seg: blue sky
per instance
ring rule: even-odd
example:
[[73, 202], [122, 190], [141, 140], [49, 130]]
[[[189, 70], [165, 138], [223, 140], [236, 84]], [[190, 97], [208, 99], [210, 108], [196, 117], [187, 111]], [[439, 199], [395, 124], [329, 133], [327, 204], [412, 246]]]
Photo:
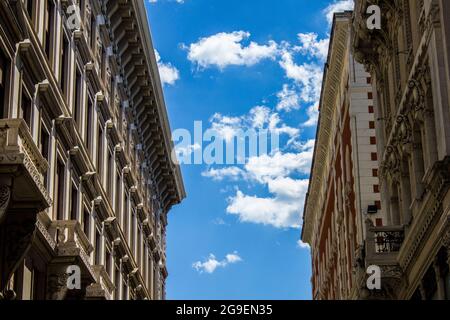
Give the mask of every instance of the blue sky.
[[[311, 264], [309, 248], [299, 242], [302, 211], [311, 163], [323, 66], [327, 55], [331, 12], [351, 8], [353, 0], [281, 0], [277, 1], [213, 0], [146, 0], [154, 43], [159, 59], [159, 64], [172, 130], [179, 129], [194, 130], [194, 121], [202, 121], [204, 129], [212, 128], [225, 137], [239, 129], [266, 129], [281, 135], [280, 148], [265, 155], [249, 156], [244, 165], [181, 165], [188, 198], [170, 212], [167, 238], [169, 279], [167, 285], [167, 298], [172, 299], [311, 299]], [[187, 156], [204, 150], [193, 141], [179, 149], [180, 154]]]

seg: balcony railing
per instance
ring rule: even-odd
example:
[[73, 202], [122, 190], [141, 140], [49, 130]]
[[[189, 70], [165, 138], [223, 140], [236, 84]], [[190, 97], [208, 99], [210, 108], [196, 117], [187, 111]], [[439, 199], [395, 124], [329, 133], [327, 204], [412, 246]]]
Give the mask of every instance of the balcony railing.
[[[51, 205], [51, 200], [44, 184], [44, 177], [48, 168], [48, 164], [45, 158], [43, 157], [33, 139], [26, 123], [23, 119], [2, 119], [0, 122], [0, 152], [2, 155], [0, 158], [0, 174], [4, 172], [8, 173], [17, 172], [22, 174], [15, 177], [14, 190], [12, 189], [13, 199], [22, 203], [27, 202], [34, 202], [40, 211]], [[20, 167], [26, 169], [22, 171]]]
[[366, 222], [367, 237], [366, 242], [366, 247], [367, 259], [370, 263], [381, 264], [385, 263], [390, 264], [396, 262], [396, 257], [402, 246], [404, 239], [404, 226], [374, 226], [370, 220]]
[[375, 249], [376, 253], [382, 253], [395, 252], [399, 252], [404, 239], [404, 233], [403, 229], [398, 229], [390, 227], [391, 228], [386, 228], [375, 230]]
[[59, 257], [79, 257], [87, 268], [92, 272], [92, 268], [89, 261], [89, 254], [93, 251], [93, 247], [82, 229], [80, 224], [76, 221], [69, 220], [65, 221], [60, 220], [52, 222], [49, 232], [55, 240], [57, 247], [57, 253]]

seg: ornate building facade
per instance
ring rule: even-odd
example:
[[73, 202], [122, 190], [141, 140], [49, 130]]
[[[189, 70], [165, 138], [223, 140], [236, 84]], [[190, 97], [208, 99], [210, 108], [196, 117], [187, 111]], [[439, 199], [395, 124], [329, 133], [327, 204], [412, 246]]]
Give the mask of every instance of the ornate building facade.
[[[0, 299], [164, 299], [167, 273], [165, 236], [168, 211], [186, 196], [179, 167], [172, 162], [173, 144], [144, 3], [140, 0], [5, 0], [0, 2]], [[66, 282], [74, 268], [80, 271], [80, 287], [72, 290]]]
[[[388, 228], [382, 229], [371, 226], [364, 257], [367, 265], [379, 265], [382, 271], [382, 290], [368, 293], [373, 297], [396, 299], [450, 299], [450, 121], [450, 2], [446, 0], [383, 0], [375, 1], [355, 0], [352, 46], [355, 58], [369, 70], [373, 79], [375, 105], [382, 201], [386, 214]], [[381, 10], [381, 29], [368, 30], [366, 22], [368, 5], [377, 4]]]
[[373, 96], [372, 79], [362, 66], [355, 61], [350, 50], [352, 12], [336, 13], [333, 22], [328, 58], [325, 68], [321, 95], [319, 119], [310, 184], [305, 204], [302, 241], [311, 245], [312, 259], [312, 282], [314, 299], [351, 299], [359, 297], [361, 284], [365, 276], [358, 272], [358, 266], [364, 262], [360, 260], [360, 252], [364, 252], [364, 245], [367, 234], [365, 222], [382, 227], [386, 222], [384, 211], [381, 205], [381, 198], [378, 174], [377, 143], [375, 128], [375, 110]]

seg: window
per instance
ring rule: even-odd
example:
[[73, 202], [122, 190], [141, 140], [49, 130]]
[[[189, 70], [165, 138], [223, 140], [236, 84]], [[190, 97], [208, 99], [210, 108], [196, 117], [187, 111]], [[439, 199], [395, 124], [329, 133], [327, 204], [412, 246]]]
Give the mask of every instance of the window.
[[83, 230], [88, 239], [90, 240], [91, 236], [90, 235], [90, 213], [88, 209], [86, 208], [85, 207], [83, 214], [83, 220], [82, 222], [83, 226]]
[[97, 164], [97, 169], [100, 180], [100, 181], [103, 185], [103, 166], [104, 142], [103, 131], [101, 126], [99, 123], [98, 130], [98, 145]]
[[112, 273], [111, 266], [111, 252], [109, 248], [106, 248], [105, 263], [105, 267], [106, 271], [111, 278]]
[[119, 300], [120, 298], [120, 269], [116, 264], [115, 266], [114, 283], [115, 287], [114, 298], [115, 300]]
[[102, 236], [99, 230], [96, 227], [95, 238], [95, 265], [101, 265], [102, 263], [101, 259], [102, 255]]
[[137, 232], [136, 223], [137, 221], [136, 216], [136, 212], [134, 208], [133, 207], [132, 214], [131, 229], [130, 236], [131, 240], [130, 244], [131, 250], [135, 257], [137, 256], [136, 249], [136, 244]]
[[127, 280], [125, 279], [123, 279], [122, 284], [122, 300], [128, 300], [129, 296]]
[[116, 176], [115, 195], [115, 212], [120, 222], [120, 197], [121, 193], [120, 192], [121, 184], [121, 180], [120, 173], [118, 172], [116, 172]]
[[68, 79], [69, 71], [68, 73], [69, 67], [69, 55], [70, 45], [67, 37], [64, 33], [63, 35], [63, 39], [61, 51], [61, 57], [62, 57], [60, 69], [60, 76], [59, 81], [61, 90], [62, 90], [65, 97], [66, 99], [67, 97], [67, 87]]
[[106, 50], [105, 51], [104, 45], [102, 45], [101, 56], [101, 76], [102, 80], [105, 80], [106, 78], [107, 55]]
[[90, 34], [91, 40], [91, 48], [95, 48], [96, 34], [96, 23], [95, 19], [96, 19], [94, 15], [92, 13], [91, 18], [90, 26], [91, 36]]
[[24, 3], [27, 14], [29, 19], [33, 22], [34, 16], [34, 9], [35, 1], [33, 0], [25, 0]]
[[81, 131], [82, 125], [81, 121], [82, 109], [82, 99], [83, 95], [82, 88], [83, 88], [82, 77], [81, 73], [77, 67], [76, 74], [75, 92], [74, 94], [75, 98], [75, 102], [73, 108], [73, 113], [72, 115], [77, 124], [79, 130]]
[[54, 32], [55, 12], [55, 8], [54, 1], [52, 0], [47, 0], [46, 2], [45, 23], [44, 46], [47, 57], [50, 62], [52, 58], [53, 37]]
[[113, 187], [114, 181], [114, 171], [115, 173], [114, 166], [115, 163], [113, 153], [110, 148], [108, 151], [108, 168], [107, 187], [107, 193], [111, 203], [112, 203], [113, 198], [113, 194], [114, 186]]
[[20, 118], [24, 119], [27, 124], [29, 129], [31, 130], [31, 125], [32, 101], [29, 94], [26, 89], [24, 85], [22, 88], [22, 95], [21, 102], [19, 110], [19, 118]]
[[71, 210], [70, 214], [71, 220], [78, 220], [78, 214], [77, 210], [78, 206], [78, 191], [75, 184], [73, 183], [72, 182], [71, 201]]
[[0, 50], [0, 119], [5, 118], [7, 109], [7, 87], [10, 62], [8, 58], [3, 54], [2, 50]]
[[56, 170], [55, 185], [56, 183], [55, 188], [54, 207], [56, 211], [56, 214], [53, 214], [56, 216], [57, 220], [64, 220], [64, 181], [65, 171], [64, 173], [65, 168], [63, 164], [59, 159], [57, 162]]
[[92, 152], [92, 139], [93, 121], [92, 123], [93, 115], [93, 105], [91, 97], [88, 97], [87, 114], [86, 129], [85, 142], [89, 153], [91, 154]]
[[128, 239], [128, 225], [129, 211], [128, 194], [125, 194], [124, 204], [123, 215], [123, 230], [125, 234], [125, 238]]
[[[50, 151], [49, 149], [50, 147], [50, 136], [49, 131], [43, 123], [41, 121], [40, 138], [40, 151], [43, 157], [48, 160]], [[49, 189], [48, 182], [48, 171], [44, 176], [44, 184], [47, 189]]]

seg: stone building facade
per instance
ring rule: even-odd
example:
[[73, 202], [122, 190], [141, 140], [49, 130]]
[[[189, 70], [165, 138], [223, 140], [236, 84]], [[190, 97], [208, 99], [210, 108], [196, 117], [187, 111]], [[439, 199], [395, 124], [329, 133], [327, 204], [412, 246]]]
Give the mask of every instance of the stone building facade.
[[364, 275], [355, 272], [361, 263], [359, 253], [364, 251], [366, 235], [365, 221], [370, 221], [372, 225], [383, 226], [386, 222], [382, 206], [378, 174], [377, 143], [375, 128], [375, 110], [373, 96], [372, 79], [363, 66], [355, 61], [350, 50], [352, 12], [336, 13], [333, 21], [328, 58], [325, 68], [321, 95], [319, 119], [310, 184], [305, 204], [302, 241], [311, 245], [312, 259], [312, 282], [314, 299], [351, 299], [359, 296], [361, 284]]
[[[382, 271], [382, 290], [366, 293], [369, 297], [393, 299], [450, 299], [450, 98], [450, 2], [446, 0], [381, 0], [377, 1], [355, 0], [352, 46], [356, 60], [363, 64], [370, 73], [373, 79], [377, 135], [380, 166], [380, 186], [383, 207], [386, 211], [387, 228], [368, 227], [371, 231], [368, 237], [364, 259], [367, 265], [379, 265]], [[366, 22], [368, 5], [377, 4], [381, 10], [381, 29], [368, 30]]]
[[[144, 3], [140, 0], [2, 0], [0, 4], [0, 299], [164, 299], [167, 273], [165, 236], [168, 211], [186, 196], [179, 167], [172, 162], [173, 145]], [[80, 288], [71, 289], [67, 284], [69, 277], [80, 271]]]

